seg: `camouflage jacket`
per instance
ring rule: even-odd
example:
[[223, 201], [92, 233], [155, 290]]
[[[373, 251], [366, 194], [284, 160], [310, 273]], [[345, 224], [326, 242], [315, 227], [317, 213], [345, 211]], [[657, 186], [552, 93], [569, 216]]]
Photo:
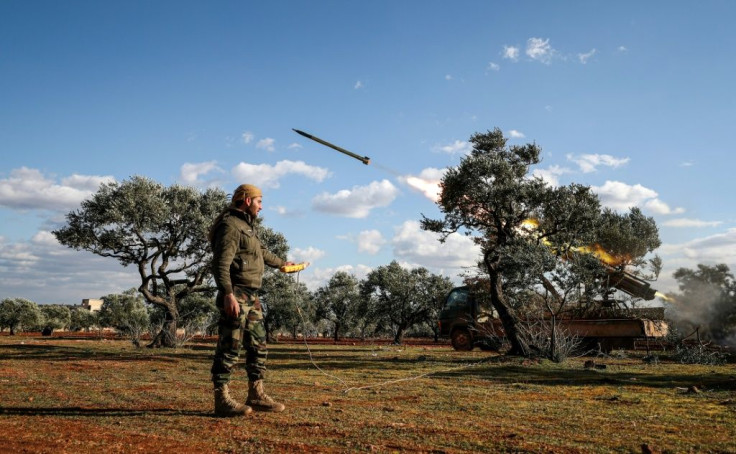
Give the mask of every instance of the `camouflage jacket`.
[[233, 292], [233, 286], [242, 286], [257, 289], [261, 287], [264, 264], [276, 268], [281, 266], [286, 262], [267, 250], [261, 242], [253, 225], [253, 220], [250, 215], [235, 209], [231, 209], [224, 216], [215, 229], [212, 243], [213, 255], [212, 269], [215, 282], [219, 290], [226, 294]]

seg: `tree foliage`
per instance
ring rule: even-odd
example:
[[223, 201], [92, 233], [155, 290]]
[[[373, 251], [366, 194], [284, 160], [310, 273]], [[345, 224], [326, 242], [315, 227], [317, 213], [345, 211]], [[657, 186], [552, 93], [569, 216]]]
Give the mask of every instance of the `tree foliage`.
[[453, 285], [447, 277], [435, 275], [422, 267], [409, 270], [403, 268], [395, 260], [388, 265], [379, 267], [370, 272], [361, 284], [361, 295], [368, 302], [370, 310], [368, 315], [380, 324], [383, 323], [391, 327], [394, 333], [394, 344], [401, 344], [405, 333], [409, 328], [419, 323], [429, 320], [438, 300], [444, 297]]
[[180, 321], [179, 326], [184, 327], [184, 338], [189, 339], [198, 334], [206, 334], [209, 332], [213, 332], [219, 317], [219, 312], [215, 304], [215, 297], [201, 293], [194, 293], [188, 295], [182, 299], [180, 311]]
[[333, 327], [333, 337], [336, 342], [348, 330], [354, 327], [359, 317], [359, 311], [361, 300], [359, 281], [352, 275], [342, 270], [333, 275], [326, 285], [318, 289], [315, 294], [318, 318], [329, 320]]
[[84, 308], [77, 307], [71, 310], [70, 323], [69, 328], [73, 331], [83, 330], [87, 331], [98, 324], [98, 313], [90, 311]]
[[68, 306], [60, 305], [40, 305], [40, 310], [43, 315], [43, 329], [50, 331], [68, 328], [71, 322], [71, 311]]
[[261, 289], [262, 301], [264, 305], [264, 324], [269, 338], [273, 338], [278, 331], [285, 331], [296, 337], [300, 331], [307, 336], [310, 326], [304, 326], [304, 322], [311, 322], [314, 317], [314, 311], [312, 294], [303, 283], [296, 282], [292, 276], [282, 273], [269, 273]]
[[129, 337], [135, 346], [140, 346], [140, 341], [142, 334], [146, 331], [150, 324], [149, 314], [142, 297], [135, 289], [130, 289], [120, 294], [112, 294], [102, 297], [103, 303], [99, 313], [99, 323], [104, 327], [111, 327], [123, 335]]
[[141, 280], [139, 290], [148, 302], [163, 309], [166, 316], [165, 324], [151, 346], [175, 346], [175, 334], [179, 317], [180, 301], [186, 296], [196, 292], [213, 292], [207, 281], [210, 274], [211, 253], [207, 240], [207, 233], [212, 221], [227, 203], [226, 193], [218, 189], [211, 189], [201, 192], [194, 188], [175, 185], [166, 187], [145, 177], [136, 176], [126, 181], [103, 184], [95, 195], [81, 203], [81, 208], [66, 215], [67, 226], [53, 232], [60, 243], [78, 250], [85, 250], [100, 256], [114, 258], [124, 266], [135, 266]]
[[5, 298], [0, 304], [0, 328], [4, 329], [9, 327], [10, 335], [14, 335], [18, 331], [22, 331], [35, 328], [39, 326], [43, 320], [43, 315], [35, 302], [22, 298]]

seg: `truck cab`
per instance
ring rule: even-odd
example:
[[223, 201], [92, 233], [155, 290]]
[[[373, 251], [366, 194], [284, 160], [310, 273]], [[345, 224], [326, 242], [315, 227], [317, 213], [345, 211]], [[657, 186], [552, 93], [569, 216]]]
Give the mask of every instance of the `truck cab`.
[[[438, 322], [440, 335], [450, 337], [454, 350], [470, 351], [477, 345], [484, 350], [496, 350], [500, 345], [499, 337], [486, 335], [490, 332], [502, 332], [499, 321], [494, 317], [492, 312], [485, 311], [479, 304], [467, 286], [453, 288], [447, 296], [443, 307], [440, 313]], [[482, 331], [483, 335], [479, 335]]]

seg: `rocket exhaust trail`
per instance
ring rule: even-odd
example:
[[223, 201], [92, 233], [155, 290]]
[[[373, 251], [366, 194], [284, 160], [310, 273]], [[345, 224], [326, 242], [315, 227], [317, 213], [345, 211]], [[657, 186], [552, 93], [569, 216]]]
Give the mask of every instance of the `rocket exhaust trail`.
[[396, 177], [401, 177], [402, 175], [401, 173], [386, 166], [377, 163], [373, 163], [373, 166]]

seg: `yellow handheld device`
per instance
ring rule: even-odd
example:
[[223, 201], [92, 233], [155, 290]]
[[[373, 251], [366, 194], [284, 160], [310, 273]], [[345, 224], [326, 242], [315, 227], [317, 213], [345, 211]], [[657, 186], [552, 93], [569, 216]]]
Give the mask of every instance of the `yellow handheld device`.
[[311, 263], [307, 262], [303, 262], [301, 263], [290, 265], [285, 265], [279, 268], [280, 271], [286, 273], [292, 273], [300, 271], [305, 269]]

